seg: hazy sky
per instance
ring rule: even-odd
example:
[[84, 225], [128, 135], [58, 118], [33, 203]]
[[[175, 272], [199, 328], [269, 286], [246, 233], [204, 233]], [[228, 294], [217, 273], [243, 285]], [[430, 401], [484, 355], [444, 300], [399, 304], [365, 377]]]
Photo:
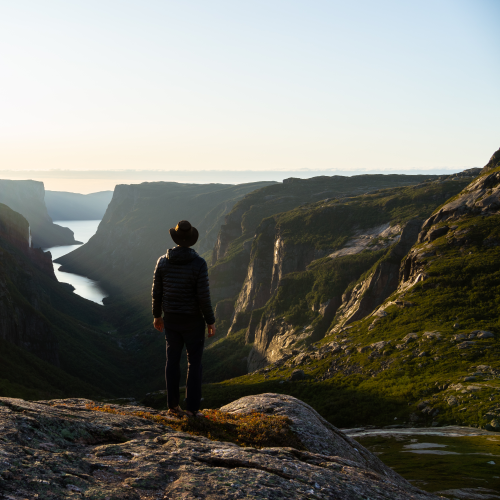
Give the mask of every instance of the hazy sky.
[[500, 0], [337, 1], [305, 0], [159, 0], [42, 0], [0, 0], [0, 169], [98, 169], [249, 170], [397, 169], [483, 166], [500, 144]]

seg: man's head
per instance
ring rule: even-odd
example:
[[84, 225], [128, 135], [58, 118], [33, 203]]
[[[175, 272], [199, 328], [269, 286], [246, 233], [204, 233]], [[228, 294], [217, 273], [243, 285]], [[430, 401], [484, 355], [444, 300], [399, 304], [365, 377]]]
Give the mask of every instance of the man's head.
[[169, 230], [171, 236], [174, 242], [179, 246], [188, 247], [193, 246], [197, 242], [199, 234], [197, 229], [192, 226], [187, 220], [183, 220], [178, 223], [176, 227]]

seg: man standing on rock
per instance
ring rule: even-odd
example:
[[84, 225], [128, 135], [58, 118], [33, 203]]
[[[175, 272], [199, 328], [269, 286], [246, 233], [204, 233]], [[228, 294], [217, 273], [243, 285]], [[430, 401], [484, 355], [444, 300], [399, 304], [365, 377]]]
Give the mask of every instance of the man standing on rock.
[[198, 417], [201, 398], [202, 364], [201, 365], [205, 336], [205, 324], [208, 324], [208, 338], [215, 335], [215, 319], [210, 298], [207, 262], [191, 248], [198, 239], [198, 231], [187, 221], [181, 220], [176, 227], [169, 230], [173, 240], [178, 246], [168, 250], [166, 254], [158, 259], [154, 273], [152, 292], [152, 305], [154, 320], [154, 326], [157, 330], [165, 332], [166, 342], [166, 382], [169, 413], [182, 417], [183, 412], [179, 405], [180, 363], [183, 346], [186, 345], [188, 365], [186, 391], [187, 415]]

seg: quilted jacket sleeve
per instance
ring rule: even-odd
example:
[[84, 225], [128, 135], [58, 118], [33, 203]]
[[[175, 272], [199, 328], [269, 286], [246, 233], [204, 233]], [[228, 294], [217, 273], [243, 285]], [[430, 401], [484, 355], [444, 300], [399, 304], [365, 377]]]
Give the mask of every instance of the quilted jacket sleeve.
[[211, 303], [208, 274], [208, 270], [206, 262], [204, 259], [200, 268], [197, 281], [197, 288], [196, 286], [198, 303], [205, 320], [208, 325], [215, 324], [215, 318]]
[[154, 273], [152, 291], [152, 310], [154, 318], [158, 318], [162, 316], [162, 309], [163, 287], [162, 264], [161, 266], [163, 257], [160, 257], [157, 262]]

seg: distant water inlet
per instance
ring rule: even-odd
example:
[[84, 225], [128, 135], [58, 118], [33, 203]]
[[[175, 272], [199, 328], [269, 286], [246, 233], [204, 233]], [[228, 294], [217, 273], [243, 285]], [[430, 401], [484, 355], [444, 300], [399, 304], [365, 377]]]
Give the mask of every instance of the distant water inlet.
[[[99, 283], [84, 276], [60, 271], [61, 264], [53, 263], [55, 275], [60, 282], [67, 283], [74, 287], [74, 292], [82, 297], [102, 305], [102, 300], [109, 295], [102, 288]], [[54, 223], [64, 227], [70, 228], [74, 233], [76, 240], [85, 243], [96, 233], [100, 220], [67, 220], [63, 221], [54, 221]], [[47, 248], [43, 251], [50, 251], [54, 260], [73, 251], [81, 245], [66, 245]]]

